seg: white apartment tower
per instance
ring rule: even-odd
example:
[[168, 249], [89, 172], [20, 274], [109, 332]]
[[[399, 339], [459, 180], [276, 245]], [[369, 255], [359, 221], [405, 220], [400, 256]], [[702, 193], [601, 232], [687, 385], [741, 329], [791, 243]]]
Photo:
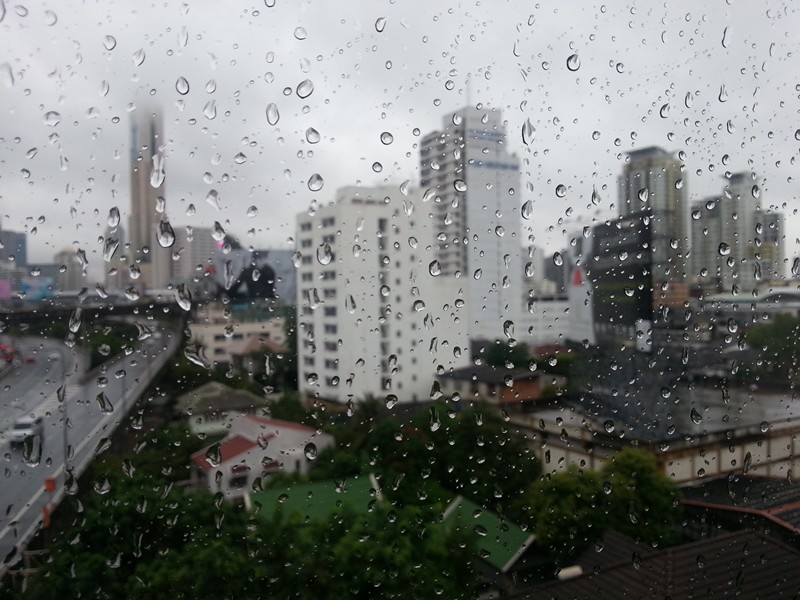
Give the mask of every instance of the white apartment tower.
[[421, 187], [432, 202], [431, 208], [434, 230], [434, 251], [443, 275], [456, 276], [464, 287], [469, 338], [476, 340], [492, 340], [504, 337], [504, 323], [517, 320], [521, 312], [523, 295], [521, 291], [522, 267], [520, 234], [520, 179], [518, 158], [507, 149], [505, 125], [499, 110], [467, 107], [445, 116], [441, 130], [425, 135], [420, 146]]
[[403, 194], [398, 187], [361, 188], [349, 187], [339, 190], [334, 203], [297, 216], [297, 284], [299, 389], [304, 397], [339, 403], [357, 402], [371, 396], [389, 402], [410, 402], [430, 399], [435, 373], [469, 365], [469, 350], [465, 331], [463, 279], [443, 274], [434, 263], [434, 236], [429, 211], [433, 208], [417, 190]]
[[726, 177], [722, 196], [706, 199], [694, 205], [692, 211], [692, 283], [710, 292], [752, 291], [762, 281], [780, 279], [783, 275], [784, 238], [783, 231], [783, 214], [762, 210], [760, 198], [761, 193], [759, 177], [752, 172], [739, 172]]

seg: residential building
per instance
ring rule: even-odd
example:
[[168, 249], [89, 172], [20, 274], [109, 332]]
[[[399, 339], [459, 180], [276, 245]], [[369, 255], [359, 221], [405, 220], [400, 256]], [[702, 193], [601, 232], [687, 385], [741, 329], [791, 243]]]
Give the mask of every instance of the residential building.
[[231, 424], [229, 434], [222, 440], [198, 451], [191, 458], [191, 477], [196, 484], [207, 487], [212, 493], [221, 492], [226, 499], [242, 498], [259, 478], [264, 485], [274, 473], [307, 475], [318, 453], [335, 445], [333, 436], [300, 424], [252, 415], [240, 415]]
[[546, 397], [554, 397], [557, 390], [565, 386], [566, 378], [538, 371], [530, 371], [525, 364], [524, 368], [509, 369], [482, 365], [461, 368], [445, 373], [438, 377], [440, 390], [448, 399], [469, 401], [480, 400], [502, 407], [530, 404]]
[[282, 346], [286, 344], [285, 318], [272, 312], [272, 305], [256, 305], [248, 303], [224, 304], [220, 302], [209, 302], [199, 307], [194, 321], [189, 326], [191, 339], [204, 348], [208, 359], [215, 366], [232, 366], [243, 342], [252, 338], [268, 340]]
[[248, 414], [265, 415], [269, 405], [269, 399], [240, 389], [235, 389], [220, 383], [212, 381], [183, 394], [177, 398], [175, 410], [177, 416], [186, 420], [190, 431], [193, 435], [214, 436], [221, 436], [227, 434], [236, 418], [241, 415]]
[[428, 400], [435, 372], [463, 366], [470, 362], [464, 306], [466, 278], [445, 275], [435, 257], [433, 229], [422, 193], [387, 186], [376, 188], [347, 187], [338, 191], [334, 203], [297, 216], [296, 242], [300, 265], [297, 270], [298, 368], [299, 388], [304, 397], [342, 404], [371, 397], [388, 398], [387, 403]]
[[470, 340], [492, 340], [504, 337], [503, 324], [518, 317], [522, 308], [519, 193], [521, 193], [519, 159], [507, 149], [505, 125], [500, 110], [479, 107], [467, 107], [445, 116], [440, 130], [429, 133], [422, 140], [420, 146], [420, 185], [433, 203], [430, 208], [435, 233], [434, 252], [442, 274], [462, 278]]

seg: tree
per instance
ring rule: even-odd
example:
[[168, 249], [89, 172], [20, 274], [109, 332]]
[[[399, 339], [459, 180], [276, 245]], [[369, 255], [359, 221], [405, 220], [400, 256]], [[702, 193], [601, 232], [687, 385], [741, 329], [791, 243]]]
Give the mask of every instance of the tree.
[[774, 316], [772, 322], [753, 326], [748, 331], [745, 339], [750, 346], [760, 353], [755, 364], [745, 365], [747, 372], [741, 374], [745, 379], [750, 378], [760, 379], [774, 384], [789, 385], [795, 382], [798, 377], [798, 362], [800, 358], [800, 348], [797, 341], [800, 334], [800, 319], [787, 314], [779, 314]]
[[520, 345], [513, 345], [497, 340], [488, 347], [485, 352], [484, 360], [487, 365], [497, 367], [505, 367], [510, 365], [514, 368], [525, 368], [530, 361], [530, 357], [526, 348]]
[[679, 539], [678, 526], [682, 518], [675, 484], [659, 470], [656, 460], [651, 454], [629, 447], [619, 452], [598, 472], [584, 471], [572, 466], [568, 471], [547, 475], [531, 487], [524, 500], [516, 506], [518, 513], [528, 516], [524, 519], [532, 528], [540, 545], [552, 551], [557, 563], [563, 564], [603, 535], [604, 530], [612, 529], [644, 542], [661, 545], [671, 545]]

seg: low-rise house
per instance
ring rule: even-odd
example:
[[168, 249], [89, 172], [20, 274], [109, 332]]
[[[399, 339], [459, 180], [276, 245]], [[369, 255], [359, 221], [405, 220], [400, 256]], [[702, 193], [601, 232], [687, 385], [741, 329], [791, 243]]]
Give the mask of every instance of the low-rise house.
[[179, 417], [187, 419], [189, 429], [193, 434], [210, 436], [225, 435], [230, 429], [232, 423], [236, 417], [246, 414], [263, 414], [269, 403], [270, 398], [262, 397], [244, 390], [235, 389], [218, 382], [209, 382], [180, 396], [177, 400], [175, 411]]
[[213, 493], [222, 492], [227, 499], [237, 499], [243, 497], [246, 491], [252, 488], [257, 478], [264, 482], [272, 475], [278, 472], [305, 475], [310, 471], [312, 462], [318, 453], [335, 445], [334, 437], [301, 424], [251, 415], [245, 415], [235, 418], [231, 425], [230, 432], [224, 439], [201, 450], [192, 455], [192, 479], [196, 484], [205, 486]]
[[548, 392], [563, 388], [566, 383], [566, 378], [537, 371], [531, 371], [527, 369], [510, 369], [488, 366], [471, 366], [450, 371], [438, 376], [438, 382], [442, 393], [450, 397], [455, 394], [462, 399], [469, 400], [478, 398], [499, 406], [518, 405], [535, 402], [548, 395]]

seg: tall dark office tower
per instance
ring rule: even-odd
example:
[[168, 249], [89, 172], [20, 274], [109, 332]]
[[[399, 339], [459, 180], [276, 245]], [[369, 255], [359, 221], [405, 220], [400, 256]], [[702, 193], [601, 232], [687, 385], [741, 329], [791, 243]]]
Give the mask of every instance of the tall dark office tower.
[[163, 148], [165, 143], [162, 120], [160, 113], [151, 109], [141, 108], [132, 114], [131, 127], [131, 172], [130, 176], [131, 192], [131, 202], [128, 224], [131, 264], [136, 264], [142, 275], [134, 284], [147, 288], [156, 288], [165, 287], [168, 282], [170, 273], [170, 250], [160, 247], [157, 241], [157, 232], [165, 202], [165, 163]]

